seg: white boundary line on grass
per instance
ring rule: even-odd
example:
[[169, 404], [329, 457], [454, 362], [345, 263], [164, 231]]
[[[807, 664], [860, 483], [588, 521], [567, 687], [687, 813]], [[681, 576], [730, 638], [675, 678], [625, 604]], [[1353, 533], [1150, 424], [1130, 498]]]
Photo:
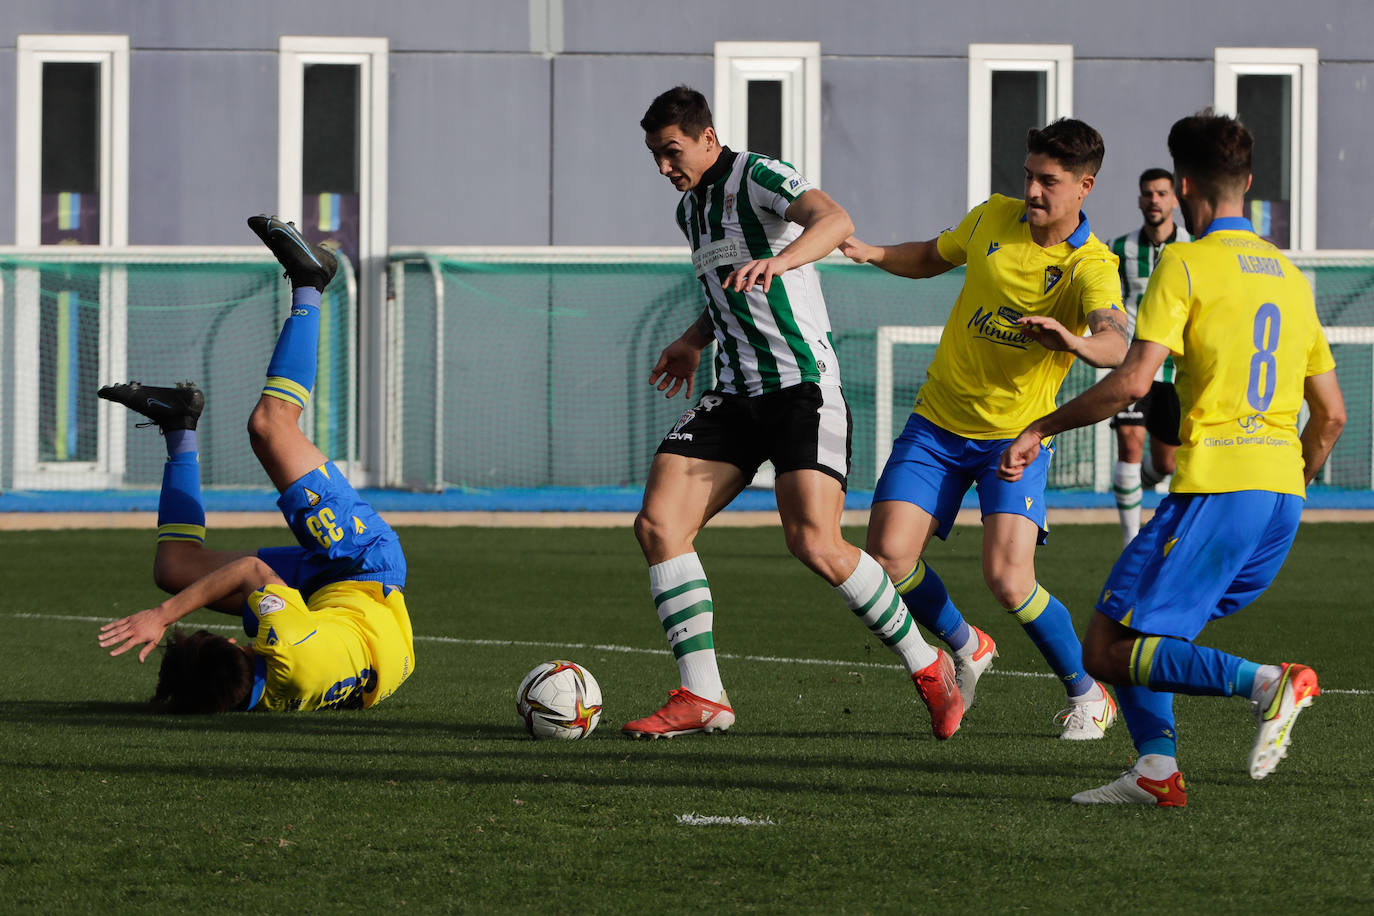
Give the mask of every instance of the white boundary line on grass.
[[[470, 646], [535, 648], [549, 648], [559, 650], [587, 650], [634, 654], [666, 656], [672, 654], [666, 649], [652, 649], [611, 644], [462, 638], [456, 637], [416, 635], [414, 641]], [[717, 653], [719, 658], [751, 662], [851, 668], [900, 669], [896, 663], [782, 657]], [[20, 619], [60, 620], [90, 623], [105, 623], [109, 618], [89, 616], [43, 614], [28, 612], [12, 612], [4, 616]], [[1040, 678], [1053, 678], [1052, 673], [1017, 671], [992, 668], [986, 672], [992, 675]], [[1364, 696], [1374, 695], [1374, 690], [1322, 688], [1322, 693]], [[241, 632], [241, 626], [234, 624], [201, 624], [202, 628]]]

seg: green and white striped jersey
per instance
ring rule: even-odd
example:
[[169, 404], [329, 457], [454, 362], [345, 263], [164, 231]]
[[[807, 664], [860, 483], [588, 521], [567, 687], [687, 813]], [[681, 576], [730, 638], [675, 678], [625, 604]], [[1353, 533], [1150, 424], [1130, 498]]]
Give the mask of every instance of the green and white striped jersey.
[[809, 382], [839, 387], [839, 367], [818, 275], [813, 264], [803, 265], [774, 278], [766, 295], [759, 286], [743, 293], [723, 290], [723, 280], [732, 270], [752, 260], [773, 257], [801, 234], [802, 227], [785, 219], [786, 208], [812, 186], [790, 164], [749, 152], [734, 153], [727, 148], [694, 189], [685, 193], [676, 211], [677, 223], [692, 246], [694, 270], [704, 286], [717, 344], [715, 365], [718, 387], [725, 392], [753, 396]]
[[[1161, 245], [1155, 245], [1142, 228], [1136, 232], [1115, 238], [1108, 245], [1119, 261], [1118, 270], [1122, 286], [1122, 300], [1128, 319], [1127, 336], [1134, 337], [1138, 307], [1163, 248], [1172, 242], [1191, 241], [1191, 235], [1184, 229], [1175, 225], [1173, 234]], [[1173, 383], [1175, 370], [1173, 358], [1168, 356], [1154, 380]]]

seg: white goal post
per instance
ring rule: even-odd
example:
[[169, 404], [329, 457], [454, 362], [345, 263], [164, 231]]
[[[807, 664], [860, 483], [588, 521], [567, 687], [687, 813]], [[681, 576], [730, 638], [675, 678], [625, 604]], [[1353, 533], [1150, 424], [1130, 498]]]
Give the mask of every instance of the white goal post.
[[[874, 479], [879, 478], [890, 454], [894, 435], [892, 418], [895, 394], [893, 364], [895, 346], [900, 345], [938, 345], [943, 328], [936, 326], [881, 326], [876, 329], [875, 377], [875, 420]], [[1094, 426], [1094, 491], [1107, 492], [1111, 486], [1112, 433], [1106, 422]], [[1374, 360], [1374, 326], [1334, 326], [1325, 328], [1328, 342], [1333, 345], [1369, 346]], [[1371, 424], [1374, 425], [1374, 372], [1371, 377], [1368, 405]], [[1371, 471], [1370, 489], [1374, 489], [1374, 436], [1371, 436], [1369, 463]], [[1329, 461], [1323, 472], [1324, 481], [1329, 482], [1331, 467]], [[1306, 408], [1304, 404], [1300, 425], [1306, 421]], [[1106, 374], [1106, 370], [1097, 370], [1098, 379]]]

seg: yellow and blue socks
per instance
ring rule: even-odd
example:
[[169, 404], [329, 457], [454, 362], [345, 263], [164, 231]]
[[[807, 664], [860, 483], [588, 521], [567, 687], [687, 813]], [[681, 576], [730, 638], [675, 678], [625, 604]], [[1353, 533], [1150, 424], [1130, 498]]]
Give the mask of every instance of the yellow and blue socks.
[[966, 655], [976, 651], [977, 641], [972, 629], [952, 601], [942, 580], [922, 559], [917, 561], [915, 568], [895, 584], [895, 588], [913, 617], [923, 626], [948, 645], [955, 654]]
[[927, 667], [938, 659], [938, 652], [923, 639], [917, 627], [913, 625], [913, 617], [880, 564], [864, 551], [860, 551], [859, 559], [855, 569], [846, 580], [834, 588], [839, 596], [874, 636], [900, 657], [909, 675]]
[[295, 404], [304, 410], [314, 384], [317, 370], [320, 317], [321, 292], [309, 286], [293, 288], [290, 313], [283, 325], [267, 370], [267, 379], [262, 394]]
[[205, 512], [202, 498], [201, 479], [198, 457], [196, 431], [189, 429], [166, 430], [165, 439], [168, 457], [164, 467], [158, 505], [157, 542], [180, 541], [203, 543], [205, 538]]
[[1172, 637], [1149, 636], [1136, 639], [1130, 656], [1129, 671], [1132, 682], [1158, 689], [1193, 695], [1240, 696], [1249, 699], [1256, 699], [1265, 692], [1264, 687], [1282, 672], [1278, 666], [1264, 665], [1215, 649]]
[[660, 621], [679, 668], [682, 688], [704, 699], [719, 703], [724, 690], [719, 671], [713, 641], [713, 604], [709, 585], [697, 554], [692, 552], [649, 567], [650, 588]]
[[1009, 611], [1017, 620], [1063, 684], [1070, 699], [1086, 696], [1097, 683], [1083, 669], [1081, 644], [1074, 630], [1071, 616], [1061, 602], [1036, 583], [1034, 590], [1020, 605]]
[[[1119, 709], [1125, 721], [1133, 743], [1142, 759], [1148, 755], [1160, 755], [1172, 761], [1176, 756], [1176, 733], [1173, 706], [1174, 694], [1166, 691], [1156, 691], [1140, 685], [1117, 685], [1115, 691]], [[1154, 778], [1164, 778], [1150, 773], [1146, 773]], [[1178, 769], [1175, 765], [1169, 772]]]

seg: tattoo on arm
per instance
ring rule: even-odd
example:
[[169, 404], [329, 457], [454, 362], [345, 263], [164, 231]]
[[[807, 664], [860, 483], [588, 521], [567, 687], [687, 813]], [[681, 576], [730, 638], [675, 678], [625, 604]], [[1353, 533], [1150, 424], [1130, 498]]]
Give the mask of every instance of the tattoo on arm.
[[703, 310], [691, 328], [691, 330], [705, 337], [710, 337], [714, 336], [714, 329], [712, 320], [708, 308]]
[[1129, 346], [1130, 340], [1122, 314], [1114, 309], [1095, 310], [1089, 314], [1089, 325], [1091, 332], [1095, 335], [1104, 331], [1115, 331]]

